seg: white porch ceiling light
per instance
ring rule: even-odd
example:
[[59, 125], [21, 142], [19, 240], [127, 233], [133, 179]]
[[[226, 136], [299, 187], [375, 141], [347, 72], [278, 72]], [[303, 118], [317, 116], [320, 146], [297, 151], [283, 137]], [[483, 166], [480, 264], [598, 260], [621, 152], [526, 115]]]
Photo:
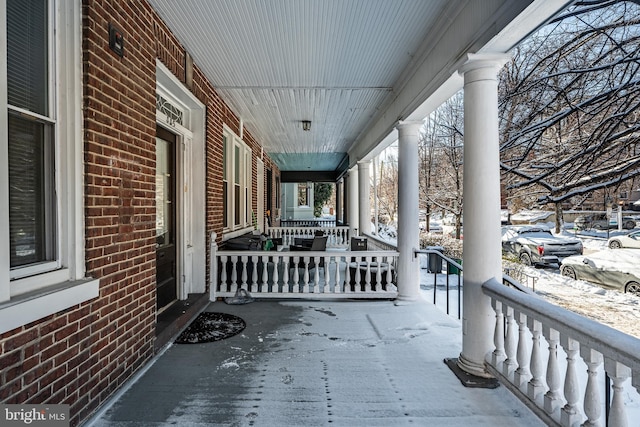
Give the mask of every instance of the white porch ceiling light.
[[303, 120], [302, 123], [302, 127], [304, 131], [310, 131], [311, 125], [311, 121], [307, 120]]

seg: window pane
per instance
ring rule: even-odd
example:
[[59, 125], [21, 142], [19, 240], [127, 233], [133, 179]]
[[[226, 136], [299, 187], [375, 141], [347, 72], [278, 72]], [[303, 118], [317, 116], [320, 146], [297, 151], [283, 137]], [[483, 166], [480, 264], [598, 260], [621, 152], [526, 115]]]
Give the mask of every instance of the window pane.
[[240, 164], [241, 160], [240, 153], [240, 147], [236, 145], [235, 147], [234, 154], [234, 183], [239, 185], [240, 181]]
[[228, 197], [227, 182], [223, 182], [223, 228], [227, 228], [228, 226], [228, 206], [230, 202], [227, 197]]
[[308, 193], [307, 192], [307, 184], [305, 183], [299, 183], [298, 186], [298, 205], [301, 206], [307, 206], [308, 203], [307, 198]]
[[227, 169], [227, 162], [228, 158], [227, 149], [228, 151], [227, 137], [223, 135], [223, 156], [222, 160], [223, 166], [223, 178], [224, 180], [228, 180]]
[[234, 225], [240, 225], [240, 217], [241, 211], [240, 207], [241, 203], [241, 197], [240, 186], [235, 184], [234, 189]]
[[7, 78], [8, 104], [46, 116], [48, 115], [48, 24], [47, 0], [7, 0]]
[[156, 243], [161, 247], [172, 243], [172, 208], [171, 203], [173, 195], [171, 193], [171, 164], [172, 160], [171, 155], [171, 143], [160, 138], [156, 138]]
[[9, 198], [10, 264], [12, 268], [54, 259], [54, 247], [55, 235], [54, 223], [53, 173], [54, 169], [50, 133], [50, 126], [14, 115], [9, 113], [8, 143], [9, 177], [10, 194]]

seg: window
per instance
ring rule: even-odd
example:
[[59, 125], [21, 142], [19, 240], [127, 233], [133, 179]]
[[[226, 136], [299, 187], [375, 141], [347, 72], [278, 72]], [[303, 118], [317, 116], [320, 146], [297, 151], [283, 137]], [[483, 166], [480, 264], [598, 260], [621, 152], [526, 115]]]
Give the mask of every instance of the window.
[[297, 187], [298, 193], [298, 206], [309, 206], [309, 191], [310, 185], [306, 183], [298, 183]]
[[[81, 45], [81, 3], [55, 0], [0, 0], [0, 11], [6, 19], [0, 19], [0, 31], [7, 36], [0, 39], [0, 55], [7, 60], [0, 68], [0, 241], [5, 243], [0, 245], [0, 333], [74, 305], [98, 295], [98, 281], [84, 279], [83, 190], [81, 111], [82, 104]], [[56, 96], [64, 93], [64, 103]], [[66, 59], [56, 62], [56, 57]]]
[[248, 146], [225, 126], [223, 137], [223, 227], [227, 232], [242, 229], [251, 226], [252, 210], [251, 200], [252, 196], [251, 190], [252, 186], [252, 153]]
[[8, 121], [9, 205], [9, 229], [10, 265], [12, 278], [57, 268], [55, 249], [56, 228], [55, 173], [55, 146], [53, 134], [54, 124], [53, 109], [49, 104], [50, 97], [48, 83], [50, 79], [49, 55], [49, 32], [47, 4], [45, 0], [27, 2], [7, 0], [7, 79]]

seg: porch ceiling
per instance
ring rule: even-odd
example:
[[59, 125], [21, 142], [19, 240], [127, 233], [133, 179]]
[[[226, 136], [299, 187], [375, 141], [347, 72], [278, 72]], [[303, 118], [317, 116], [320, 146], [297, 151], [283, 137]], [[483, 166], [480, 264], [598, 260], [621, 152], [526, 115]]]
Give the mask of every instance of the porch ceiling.
[[[224, 99], [242, 119], [245, 127], [254, 135], [283, 171], [335, 171], [364, 157], [389, 135], [397, 121], [409, 118], [454, 72], [453, 65], [468, 51], [478, 52], [533, 1], [485, 0], [478, 2], [463, 0], [215, 0], [150, 0], [151, 4], [168, 25]], [[311, 131], [302, 131], [302, 120], [311, 120]]]

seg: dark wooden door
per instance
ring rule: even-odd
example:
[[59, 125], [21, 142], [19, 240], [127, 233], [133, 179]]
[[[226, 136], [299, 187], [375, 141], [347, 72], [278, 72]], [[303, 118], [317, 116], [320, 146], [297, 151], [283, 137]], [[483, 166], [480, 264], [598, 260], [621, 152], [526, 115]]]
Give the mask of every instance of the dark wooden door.
[[176, 144], [176, 136], [163, 128], [157, 127], [156, 148], [156, 259], [157, 309], [161, 309], [177, 299], [177, 281], [176, 244], [176, 166], [175, 162]]

